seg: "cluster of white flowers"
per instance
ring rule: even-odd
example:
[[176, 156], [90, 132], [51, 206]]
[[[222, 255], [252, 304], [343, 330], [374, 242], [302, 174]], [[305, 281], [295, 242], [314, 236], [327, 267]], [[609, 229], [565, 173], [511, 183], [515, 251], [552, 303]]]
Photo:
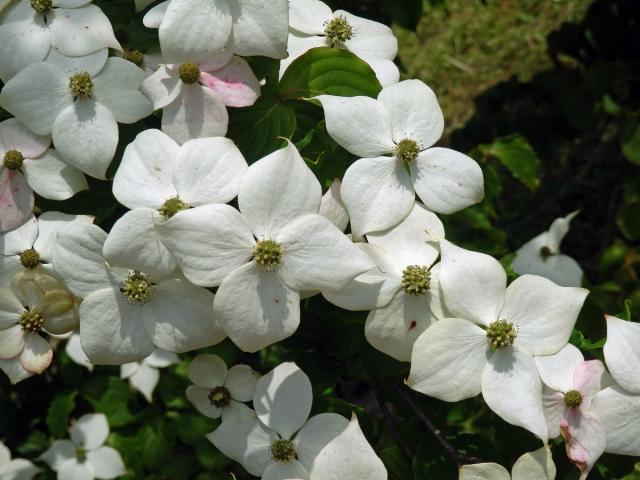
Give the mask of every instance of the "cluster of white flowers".
[[[528, 429], [546, 445], [548, 438], [563, 435], [569, 456], [585, 477], [603, 451], [640, 456], [640, 330], [636, 324], [608, 317], [609, 337], [604, 350], [612, 379], [599, 361], [587, 361], [568, 341], [588, 291], [580, 288], [582, 273], [576, 262], [558, 252], [572, 216], [556, 220], [549, 230], [522, 247], [513, 265], [523, 275], [507, 286], [507, 275], [497, 259], [450, 244], [438, 214], [454, 213], [483, 200], [484, 184], [481, 167], [464, 153], [433, 146], [443, 134], [444, 118], [434, 92], [420, 80], [399, 81], [396, 40], [388, 27], [329, 7], [318, 0], [166, 0], [146, 11], [143, 24], [158, 31], [163, 60], [153, 67], [140, 56], [109, 56], [109, 49], [122, 51], [106, 16], [87, 0], [13, 0], [0, 7], [0, 106], [16, 117], [0, 123], [0, 366], [14, 383], [47, 369], [54, 356], [47, 335], [72, 335], [66, 348], [71, 357], [91, 370], [93, 364], [122, 365], [121, 374], [150, 401], [161, 369], [179, 361], [177, 354], [215, 345], [228, 336], [242, 351], [255, 352], [295, 334], [300, 323], [300, 299], [319, 294], [340, 308], [369, 311], [364, 332], [372, 346], [397, 360], [412, 362], [407, 384], [414, 390], [449, 402], [482, 394], [488, 406], [505, 421]], [[312, 394], [309, 378], [293, 363], [284, 363], [262, 378], [246, 365], [228, 368], [220, 358], [202, 354], [190, 364], [187, 397], [203, 415], [223, 420], [208, 437], [219, 450], [262, 479], [386, 479], [386, 470], [362, 434], [357, 421], [330, 413], [310, 417]], [[383, 87], [377, 98], [322, 95], [307, 100], [323, 108], [328, 134], [357, 159], [326, 192], [293, 143], [249, 163], [227, 134], [229, 107], [249, 107], [260, 97], [261, 83], [242, 56], [261, 55], [281, 60], [280, 76], [309, 48], [345, 48], [369, 64]], [[128, 209], [107, 233], [86, 216], [49, 212], [33, 217], [34, 192], [47, 199], [64, 200], [89, 187], [84, 174], [104, 180], [119, 142], [118, 123], [132, 124], [162, 109], [161, 130], [144, 130], [126, 147], [113, 180], [113, 196]], [[104, 415], [83, 416], [71, 429], [72, 442], [58, 441], [43, 457], [62, 478], [113, 478], [125, 471], [118, 453], [103, 444], [109, 432]], [[555, 478], [555, 469], [546, 448], [523, 456], [513, 468], [513, 478]], [[503, 466], [483, 464], [461, 469], [461, 478], [510, 478]]]

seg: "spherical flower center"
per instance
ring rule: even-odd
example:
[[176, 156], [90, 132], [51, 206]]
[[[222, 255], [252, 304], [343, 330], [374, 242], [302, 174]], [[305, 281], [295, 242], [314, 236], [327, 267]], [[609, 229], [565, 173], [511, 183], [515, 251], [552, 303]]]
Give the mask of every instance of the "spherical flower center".
[[420, 152], [420, 148], [417, 142], [411, 139], [402, 139], [396, 146], [393, 151], [393, 155], [404, 162], [409, 163], [415, 160], [418, 156]]
[[23, 165], [24, 157], [22, 153], [16, 150], [10, 150], [5, 153], [3, 160], [3, 163], [6, 168], [10, 170], [16, 170], [18, 169]]
[[512, 345], [517, 335], [516, 329], [513, 324], [504, 320], [498, 320], [489, 325], [486, 331], [486, 335], [492, 348], [499, 349]]
[[132, 271], [126, 280], [121, 283], [120, 290], [125, 299], [132, 303], [137, 303], [141, 304], [149, 302], [152, 296], [153, 290], [153, 285], [147, 276], [138, 271]]
[[271, 448], [272, 460], [283, 463], [288, 463], [297, 458], [297, 454], [295, 448], [295, 446], [292, 441], [283, 439], [279, 439], [272, 442]]
[[36, 11], [39, 13], [43, 14], [44, 13], [52, 7], [52, 0], [31, 0], [31, 7]]
[[565, 405], [570, 408], [575, 408], [579, 407], [582, 403], [583, 398], [580, 392], [576, 390], [572, 390], [568, 392], [564, 395]]
[[84, 71], [75, 74], [70, 77], [69, 84], [69, 90], [73, 97], [80, 98], [88, 97], [92, 93], [93, 85], [91, 76], [88, 72]]
[[20, 263], [27, 269], [33, 269], [41, 263], [41, 259], [38, 251], [32, 248], [19, 252]]
[[253, 252], [253, 257], [256, 262], [270, 271], [275, 270], [281, 266], [283, 257], [283, 249], [280, 243], [278, 243], [272, 240], [266, 239], [257, 242]]
[[37, 332], [42, 330], [44, 322], [43, 316], [39, 313], [27, 310], [23, 312], [18, 323], [22, 328], [23, 331], [28, 332]]
[[192, 62], [186, 62], [181, 64], [179, 68], [179, 77], [184, 83], [189, 84], [194, 84], [199, 80], [200, 72], [198, 65]]
[[212, 405], [218, 408], [222, 408], [228, 406], [231, 400], [231, 396], [230, 392], [226, 387], [222, 386], [218, 386], [213, 389], [209, 392], [208, 398], [211, 404]]
[[333, 44], [341, 44], [353, 38], [354, 30], [345, 17], [341, 15], [333, 18], [332, 20], [325, 22], [325, 34], [330, 39]]
[[75, 452], [76, 458], [79, 463], [84, 463], [87, 459], [86, 451], [85, 449], [80, 447], [76, 447]]
[[544, 260], [545, 260], [554, 254], [552, 253], [551, 249], [547, 246], [544, 246], [540, 248], [540, 254], [543, 259]]
[[401, 286], [408, 293], [416, 296], [426, 293], [430, 286], [430, 273], [427, 266], [409, 265], [403, 271]]
[[188, 204], [177, 197], [168, 198], [158, 211], [161, 215], [167, 218], [173, 217], [177, 212], [190, 208]]
[[124, 56], [123, 54], [124, 59], [129, 61], [141, 68], [144, 64], [144, 57], [143, 53], [135, 49], [125, 51]]

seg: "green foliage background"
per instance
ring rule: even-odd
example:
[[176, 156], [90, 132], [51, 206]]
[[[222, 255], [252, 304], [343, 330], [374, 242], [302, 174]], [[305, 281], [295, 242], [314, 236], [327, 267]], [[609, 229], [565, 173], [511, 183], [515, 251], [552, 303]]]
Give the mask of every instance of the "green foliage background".
[[[615, 314], [638, 321], [640, 317], [640, 33], [640, 5], [632, 0], [568, 1], [435, 0], [430, 2], [382, 0], [336, 0], [328, 3], [393, 25], [401, 41], [400, 61], [406, 77], [424, 79], [440, 97], [450, 126], [442, 143], [469, 153], [481, 163], [486, 179], [486, 199], [479, 205], [445, 218], [449, 238], [465, 247], [482, 250], [500, 258], [508, 272], [514, 251], [523, 243], [548, 227], [553, 219], [579, 209], [562, 249], [583, 265], [590, 294], [571, 340], [591, 358], [601, 358], [605, 329], [603, 313]], [[365, 433], [388, 468], [391, 480], [457, 479], [456, 467], [398, 391], [405, 391], [464, 458], [472, 457], [509, 466], [524, 452], [540, 447], [532, 435], [499, 419], [477, 398], [450, 405], [409, 391], [402, 386], [409, 364], [395, 362], [369, 346], [362, 333], [366, 314], [341, 311], [318, 296], [305, 301], [302, 325], [294, 336], [257, 354], [243, 354], [228, 341], [209, 349], [231, 363], [246, 362], [264, 374], [282, 361], [295, 361], [313, 380], [315, 413], [331, 411], [348, 415], [355, 410]], [[116, 367], [96, 367], [94, 374], [71, 362], [60, 347], [48, 372], [11, 387], [3, 376], [0, 380], [0, 435], [16, 455], [34, 459], [55, 439], [65, 436], [69, 419], [90, 411], [105, 412], [112, 430], [108, 443], [122, 452], [131, 479], [210, 480], [251, 477], [219, 453], [204, 437], [217, 423], [198, 414], [185, 399], [187, 354], [181, 363], [163, 371], [151, 405], [129, 388]], [[249, 59], [258, 77], [268, 79], [262, 95], [254, 107], [232, 110], [229, 136], [236, 141], [250, 163], [282, 145], [282, 137], [292, 138], [325, 187], [355, 159], [328, 137], [320, 108], [304, 99], [320, 93], [376, 96], [380, 86], [368, 66], [342, 50], [313, 50], [296, 62], [279, 85], [277, 81], [277, 62], [262, 58]], [[110, 195], [111, 183], [90, 179], [91, 189], [64, 203], [37, 199], [37, 209], [96, 214], [97, 222], [107, 230], [124, 211]], [[156, 32], [144, 28], [131, 0], [98, 0], [125, 46], [149, 52], [157, 49]], [[640, 480], [639, 459], [604, 455], [589, 478]], [[121, 147], [109, 172], [114, 172], [124, 147], [141, 129], [159, 126], [158, 116], [131, 126], [121, 126]], [[578, 479], [577, 470], [566, 460], [562, 443], [553, 446], [560, 479]], [[397, 438], [382, 415], [381, 398], [403, 441]]]

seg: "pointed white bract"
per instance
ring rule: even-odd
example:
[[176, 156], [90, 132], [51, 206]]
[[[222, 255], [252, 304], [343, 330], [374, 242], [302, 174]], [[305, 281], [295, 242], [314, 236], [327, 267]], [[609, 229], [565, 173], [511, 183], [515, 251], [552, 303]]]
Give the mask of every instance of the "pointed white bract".
[[542, 233], [526, 243], [518, 250], [512, 264], [513, 270], [520, 274], [535, 274], [549, 279], [562, 286], [577, 287], [582, 286], [583, 271], [577, 262], [571, 257], [560, 253], [560, 245], [563, 239], [568, 232], [570, 222], [579, 212], [574, 212], [565, 217], [554, 220], [549, 230]]
[[369, 232], [387, 229], [399, 223], [412, 211], [416, 193], [427, 208], [437, 213], [453, 213], [481, 201], [484, 195], [483, 173], [478, 164], [470, 158], [456, 151], [431, 146], [441, 137], [444, 125], [444, 118], [433, 91], [419, 80], [407, 80], [382, 89], [377, 99], [362, 96], [344, 97], [321, 95], [315, 98], [323, 105], [328, 133], [333, 139], [351, 153], [362, 158], [348, 168], [343, 179], [341, 194], [351, 219], [352, 234], [357, 238]]
[[167, 276], [176, 269], [177, 261], [171, 250], [163, 241], [160, 231], [161, 226], [170, 222], [188, 208], [228, 202], [237, 196], [242, 178], [247, 170], [247, 164], [240, 152], [232, 141], [221, 137], [196, 139], [188, 141], [181, 146], [167, 135], [158, 130], [145, 130], [127, 147], [113, 183], [113, 193], [120, 203], [131, 209], [115, 223], [104, 245], [105, 259], [113, 264], [124, 265], [157, 276]]
[[152, 101], [154, 110], [162, 109], [162, 130], [181, 144], [191, 139], [206, 137], [223, 136], [227, 133], [228, 119], [227, 107], [244, 107], [253, 105], [260, 94], [260, 83], [245, 60], [226, 52], [212, 52], [203, 60], [195, 62], [191, 56], [180, 57], [167, 64], [161, 63], [156, 72], [149, 76], [142, 84], [142, 92]]
[[115, 37], [109, 20], [97, 6], [90, 4], [90, 0], [78, 2], [53, 1], [49, 2], [31, 2], [27, 0], [15, 0], [4, 10], [0, 10], [0, 43], [3, 47], [0, 51], [0, 79], [5, 83], [16, 74], [30, 65], [45, 60], [51, 51], [72, 57], [82, 57], [106, 48], [122, 49]]
[[159, 28], [159, 38], [162, 51], [167, 60], [173, 62], [188, 58], [198, 62], [208, 59], [212, 53], [224, 49], [237, 55], [248, 56], [260, 55], [275, 58], [283, 58], [287, 56], [287, 12], [288, 4], [287, 0], [275, 0], [268, 3], [255, 0], [166, 0], [148, 11], [143, 20], [145, 25], [150, 28]]
[[267, 479], [280, 479], [297, 478], [318, 480], [332, 478], [386, 480], [387, 476], [386, 469], [364, 437], [354, 416], [351, 422], [338, 414], [324, 413], [309, 418], [313, 398], [310, 379], [295, 363], [283, 363], [261, 378], [256, 384], [253, 399], [255, 412], [244, 406], [234, 411], [233, 415], [226, 416], [218, 429], [206, 436], [224, 454], [240, 463], [250, 474]]
[[604, 352], [605, 360], [611, 374], [619, 385], [630, 392], [640, 394], [640, 323], [627, 321], [613, 316], [605, 315], [607, 326], [607, 338], [604, 348]]
[[69, 427], [70, 440], [56, 440], [46, 452], [38, 458], [46, 463], [56, 472], [58, 480], [75, 479], [114, 479], [126, 474], [126, 469], [121, 454], [115, 449], [104, 444], [109, 434], [109, 427], [106, 416], [102, 413], [84, 414]]
[[526, 428], [546, 443], [548, 434], [542, 403], [542, 386], [533, 355], [551, 355], [561, 350], [567, 343], [587, 293], [584, 289], [558, 286], [545, 278], [529, 275], [520, 276], [506, 289], [506, 275], [500, 264], [494, 259], [486, 255], [465, 250], [443, 240], [441, 244], [440, 285], [446, 307], [452, 317], [435, 323], [418, 338], [413, 349], [411, 371], [407, 383], [411, 388], [446, 401], [458, 401], [481, 393], [490, 408], [507, 422]]
[[526, 453], [519, 457], [513, 466], [511, 476], [507, 469], [500, 465], [495, 463], [483, 463], [464, 465], [460, 468], [459, 480], [555, 480], [556, 476], [556, 468], [552, 458], [550, 448], [546, 446], [538, 450]]
[[211, 418], [225, 418], [236, 413], [244, 407], [243, 403], [249, 402], [253, 399], [256, 383], [261, 376], [247, 365], [236, 365], [228, 369], [224, 361], [219, 356], [208, 354], [201, 354], [194, 358], [189, 366], [188, 375], [193, 384], [186, 388], [186, 397], [200, 413]]
[[39, 473], [41, 469], [28, 460], [20, 458], [12, 458], [10, 450], [0, 441], [0, 478], [4, 480], [30, 480]]
[[280, 78], [292, 62], [311, 48], [322, 47], [342, 48], [355, 54], [371, 66], [381, 84], [385, 86], [397, 83], [399, 79], [399, 70], [393, 61], [398, 52], [398, 43], [391, 29], [386, 25], [351, 14], [343, 10], [332, 11], [327, 5], [319, 0], [290, 0], [289, 5], [289, 27], [288, 46], [289, 56], [280, 63]]
[[318, 214], [321, 201], [321, 189], [317, 180], [291, 143], [251, 165], [241, 183], [238, 201], [240, 212], [226, 205], [209, 205], [182, 211], [158, 227], [164, 242], [175, 256], [184, 275], [195, 284], [210, 287], [219, 286], [214, 304], [216, 320], [234, 342], [243, 350], [253, 352], [292, 335], [298, 327], [300, 316], [300, 291], [339, 289], [356, 276], [372, 267], [372, 263], [329, 220]]
[[[145, 76], [144, 72], [132, 63], [118, 57], [104, 58], [104, 63], [91, 61], [92, 71], [87, 70], [71, 72], [60, 61], [35, 63], [21, 71], [6, 83], [0, 94], [0, 106], [10, 112], [33, 132], [41, 136], [52, 135], [57, 153], [63, 161], [91, 176], [104, 179], [109, 165], [115, 153], [119, 138], [117, 123], [131, 124], [152, 113], [152, 103], [138, 90]], [[71, 62], [72, 69], [75, 63]]]
[[124, 364], [120, 366], [120, 377], [128, 380], [130, 387], [138, 391], [151, 403], [153, 399], [153, 392], [159, 381], [160, 377], [159, 369], [165, 368], [180, 362], [178, 356], [171, 352], [164, 351], [160, 349], [155, 349], [150, 355], [139, 362], [135, 362]]
[[151, 354], [156, 347], [176, 353], [180, 353], [216, 344], [226, 336], [215, 323], [212, 312], [213, 294], [178, 277], [158, 277], [123, 266], [107, 264], [102, 253], [107, 234], [98, 227], [90, 224], [74, 224], [59, 234], [53, 253], [56, 271], [65, 281], [71, 291], [83, 300], [80, 306], [80, 335], [82, 349], [93, 364], [121, 364], [139, 361]]

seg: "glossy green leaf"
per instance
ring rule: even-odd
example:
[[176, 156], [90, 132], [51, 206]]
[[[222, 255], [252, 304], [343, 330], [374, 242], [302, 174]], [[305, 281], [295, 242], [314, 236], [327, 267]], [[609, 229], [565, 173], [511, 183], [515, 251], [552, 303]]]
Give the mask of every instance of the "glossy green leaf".
[[530, 190], [535, 190], [539, 185], [540, 161], [534, 149], [525, 138], [519, 135], [513, 135], [497, 139], [491, 144], [480, 146], [481, 151], [487, 156], [495, 158], [510, 171], [512, 175], [522, 183]]
[[68, 392], [63, 392], [57, 395], [50, 404], [46, 420], [49, 431], [52, 436], [56, 438], [64, 437], [69, 421], [69, 417], [75, 406], [75, 399], [78, 391], [70, 391]]

